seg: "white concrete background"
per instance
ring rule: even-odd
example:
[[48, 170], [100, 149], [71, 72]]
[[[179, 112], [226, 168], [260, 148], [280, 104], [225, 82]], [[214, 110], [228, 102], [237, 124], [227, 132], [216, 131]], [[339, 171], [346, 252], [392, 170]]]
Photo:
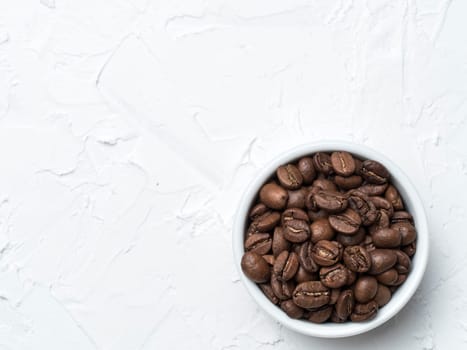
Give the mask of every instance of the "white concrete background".
[[[0, 5], [0, 349], [68, 349], [374, 349], [465, 349], [467, 332], [466, 226], [467, 138], [467, 1], [427, 1], [193, 0], [79, 0], [1, 0]], [[365, 335], [339, 340], [308, 338], [284, 329], [258, 310], [239, 280], [232, 261], [230, 232], [234, 212], [242, 190], [264, 163], [293, 145], [327, 138], [351, 140], [369, 145], [395, 160], [415, 182], [427, 208], [433, 248], [425, 280], [413, 300], [395, 319]]]

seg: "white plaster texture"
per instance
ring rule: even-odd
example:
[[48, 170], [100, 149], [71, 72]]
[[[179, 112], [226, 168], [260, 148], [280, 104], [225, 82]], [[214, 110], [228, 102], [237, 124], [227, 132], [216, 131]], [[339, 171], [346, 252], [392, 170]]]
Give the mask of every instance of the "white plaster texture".
[[[467, 215], [467, 42], [466, 1], [404, 0], [353, 1], [269, 0], [160, 0], [1, 0], [0, 5], [0, 349], [40, 350], [177, 349], [432, 349], [465, 348], [467, 340], [467, 281], [466, 277]], [[243, 189], [261, 167], [280, 152], [298, 144], [328, 138], [349, 140], [370, 146], [395, 160], [414, 182], [426, 206], [431, 234], [432, 251], [425, 279], [415, 297], [399, 315], [380, 328], [350, 339], [328, 340], [301, 336], [279, 326], [256, 307], [237, 277], [231, 251], [231, 231], [233, 215]]]

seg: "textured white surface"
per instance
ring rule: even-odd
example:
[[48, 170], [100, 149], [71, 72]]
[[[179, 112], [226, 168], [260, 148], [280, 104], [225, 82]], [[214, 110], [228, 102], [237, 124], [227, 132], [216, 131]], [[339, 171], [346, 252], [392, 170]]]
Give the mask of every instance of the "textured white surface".
[[[466, 347], [467, 335], [466, 225], [467, 137], [467, 88], [466, 1], [321, 1], [299, 0], [280, 1], [132, 0], [1, 0], [0, 13], [0, 349], [288, 349], [292, 348], [363, 349], [441, 349]], [[233, 265], [230, 234], [233, 214], [243, 189], [260, 167], [282, 150], [307, 141], [336, 137], [366, 144], [389, 156], [413, 179], [426, 205], [433, 247], [426, 276], [414, 299], [396, 318], [366, 335], [340, 340], [310, 339], [282, 328], [258, 310], [239, 280]]]

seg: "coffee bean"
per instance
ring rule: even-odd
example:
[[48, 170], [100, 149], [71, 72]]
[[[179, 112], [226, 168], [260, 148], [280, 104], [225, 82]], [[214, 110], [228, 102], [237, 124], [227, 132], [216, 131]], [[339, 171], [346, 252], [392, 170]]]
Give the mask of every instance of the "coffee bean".
[[304, 157], [299, 160], [298, 164], [298, 168], [302, 176], [304, 184], [310, 184], [312, 183], [316, 176], [316, 172], [313, 163], [313, 159], [310, 157]]
[[329, 302], [330, 290], [319, 281], [312, 281], [308, 282], [305, 282], [298, 285], [293, 292], [293, 301], [299, 306], [305, 308], [317, 308], [326, 304]]
[[391, 203], [389, 201], [382, 197], [376, 196], [371, 196], [373, 197], [369, 197], [369, 198], [373, 203], [378, 210], [386, 211], [389, 217], [392, 217], [394, 210]]
[[350, 153], [342, 151], [338, 151], [331, 154], [331, 163], [335, 173], [344, 176], [348, 176], [353, 174], [355, 170], [355, 163], [354, 159]]
[[284, 251], [278, 255], [275, 261], [273, 268], [274, 273], [280, 281], [287, 281], [293, 278], [298, 269], [299, 263], [297, 254], [293, 252], [289, 253], [288, 251]]
[[272, 243], [272, 251], [274, 256], [276, 257], [283, 251], [288, 250], [290, 246], [290, 242], [289, 241], [285, 239], [284, 234], [282, 227], [276, 227], [274, 231]]
[[393, 250], [387, 249], [376, 249], [369, 252], [371, 259], [371, 267], [368, 273], [372, 275], [376, 275], [386, 271], [391, 268], [395, 265], [397, 261], [397, 257]]
[[330, 290], [332, 291], [331, 292], [329, 302], [328, 304], [331, 305], [337, 304], [336, 303], [341, 292], [341, 289], [339, 288], [334, 288]]
[[391, 219], [391, 223], [393, 224], [399, 222], [407, 222], [412, 224], [413, 226], [413, 218], [411, 214], [405, 211], [395, 211]]
[[362, 163], [360, 170], [361, 175], [364, 177], [367, 182], [374, 184], [385, 184], [388, 180], [390, 175], [387, 169], [380, 163], [376, 161], [372, 160], [367, 160]]
[[302, 189], [294, 190], [295, 191], [289, 190], [288, 193], [288, 199], [286, 207], [289, 208], [298, 208], [302, 209], [305, 208], [305, 200], [308, 193], [308, 190], [305, 188], [300, 188]]
[[313, 259], [313, 245], [308, 241], [303, 243], [300, 247], [298, 254], [299, 261], [301, 266], [306, 270], [309, 272], [314, 272], [318, 271], [319, 267]]
[[367, 303], [375, 297], [377, 291], [378, 283], [376, 278], [372, 276], [362, 276], [357, 279], [355, 284], [354, 291], [354, 295], [357, 302], [362, 303]]
[[365, 304], [357, 304], [355, 305], [353, 313], [350, 315], [350, 319], [354, 322], [360, 322], [368, 320], [374, 318], [377, 312], [378, 308], [378, 304], [374, 301], [371, 301]]
[[320, 270], [320, 279], [323, 284], [327, 287], [332, 288], [339, 288], [343, 286], [347, 283], [348, 276], [348, 272], [346, 267], [341, 264], [336, 264], [329, 267], [322, 267]]
[[331, 319], [330, 317], [331, 322], [336, 323], [341, 323], [346, 322], [346, 319], [343, 319], [339, 318], [339, 317], [335, 309], [334, 309], [331, 315]]
[[311, 240], [314, 244], [315, 243], [321, 240], [332, 240], [334, 236], [334, 231], [329, 222], [327, 218], [321, 218], [316, 220], [310, 225], [311, 235]]
[[411, 243], [407, 245], [406, 245], [401, 248], [404, 253], [405, 253], [410, 257], [411, 257], [415, 254], [416, 250], [416, 241], [415, 241]]
[[315, 211], [310, 210], [309, 209], [307, 213], [311, 221], [315, 221], [322, 218], [327, 218], [329, 215], [330, 214], [326, 211], [322, 209]]
[[352, 209], [348, 208], [343, 212], [338, 214], [330, 215], [329, 218], [329, 222], [332, 228], [338, 232], [342, 234], [352, 235], [356, 233], [360, 227], [361, 223], [361, 219], [358, 213]]
[[380, 248], [394, 248], [398, 247], [401, 243], [401, 234], [396, 230], [392, 228], [383, 228], [378, 230], [371, 235], [375, 247]]
[[352, 271], [362, 273], [360, 272], [365, 272], [369, 270], [371, 266], [371, 259], [370, 255], [367, 250], [363, 247], [358, 245], [349, 246], [344, 249], [343, 254], [343, 259], [345, 264], [348, 269]]
[[319, 280], [319, 275], [316, 273], [310, 272], [305, 269], [302, 265], [299, 265], [297, 272], [295, 275], [294, 279], [296, 283], [303, 283], [303, 282]]
[[272, 244], [272, 240], [270, 235], [266, 233], [256, 233], [258, 234], [254, 234], [247, 238], [245, 242], [245, 250], [254, 252], [260, 255], [262, 255], [266, 254], [270, 251]]
[[302, 317], [304, 313], [304, 310], [298, 306], [290, 299], [288, 300], [282, 301], [280, 304], [281, 309], [291, 318], [296, 319], [298, 319]]
[[404, 252], [400, 250], [394, 250], [395, 253], [397, 257], [397, 262], [395, 266], [395, 268], [398, 272], [400, 274], [406, 274], [408, 273], [410, 269], [411, 263], [410, 257]]
[[373, 234], [377, 231], [384, 228], [388, 228], [390, 225], [390, 220], [387, 212], [382, 210], [380, 210], [379, 212], [378, 210], [378, 215], [377, 219], [374, 224], [373, 224], [367, 229], [371, 236]]
[[306, 241], [310, 236], [310, 229], [309, 225], [306, 220], [302, 220], [292, 219], [294, 220], [289, 220], [284, 223], [284, 237], [289, 241], [295, 243], [300, 243]]
[[395, 211], [396, 210], [403, 210], [404, 206], [401, 198], [398, 191], [397, 190], [393, 185], [389, 185], [385, 193], [385, 197], [392, 205]]
[[347, 208], [348, 202], [346, 196], [338, 192], [321, 191], [314, 195], [314, 200], [319, 208], [326, 210], [333, 213], [342, 211]]
[[370, 184], [365, 184], [357, 188], [357, 190], [367, 195], [368, 196], [375, 196], [382, 195], [385, 191], [388, 185], [387, 184], [383, 184], [379, 185], [368, 183]]
[[287, 209], [282, 213], [281, 220], [283, 227], [288, 221], [293, 220], [303, 220], [307, 222], [309, 222], [309, 218], [306, 212], [301, 209], [297, 208], [291, 208]]
[[243, 256], [241, 261], [241, 265], [242, 269], [246, 276], [255, 282], [260, 283], [267, 282], [270, 277], [270, 268], [266, 261], [258, 254], [254, 252], [246, 252]]
[[294, 289], [295, 289], [295, 283], [291, 280], [284, 282], [285, 281], [280, 281], [275, 274], [271, 274], [271, 286], [274, 293], [278, 299], [282, 300], [286, 300], [292, 298]]
[[359, 175], [352, 175], [348, 177], [338, 175], [334, 177], [334, 181], [337, 186], [342, 189], [347, 190], [358, 188], [362, 183], [363, 182], [363, 178]]
[[264, 284], [259, 284], [259, 286], [262, 291], [270, 301], [274, 304], [278, 304], [279, 300], [275, 294], [274, 293], [270, 284], [271, 283], [262, 283]]
[[408, 222], [399, 222], [394, 224], [393, 225], [392, 223], [391, 228], [396, 230], [400, 233], [401, 237], [401, 244], [403, 245], [407, 245], [415, 241], [416, 237], [416, 232], [414, 226]]
[[333, 307], [331, 306], [325, 305], [321, 307], [316, 309], [310, 310], [309, 314], [307, 319], [312, 322], [315, 323], [323, 323], [327, 321], [330, 317], [332, 313], [333, 309]]
[[262, 203], [257, 203], [250, 211], [249, 216], [252, 221], [256, 220], [260, 216], [268, 211], [269, 211], [269, 209], [266, 205]]
[[314, 245], [312, 249], [312, 257], [315, 262], [319, 265], [324, 266], [330, 266], [335, 264], [341, 259], [342, 253], [343, 248], [341, 244], [335, 241], [321, 240]]
[[276, 227], [280, 220], [281, 216], [278, 212], [274, 211], [268, 211], [258, 217], [255, 221], [257, 224], [256, 226], [259, 232], [267, 232], [271, 230], [275, 227]]
[[348, 278], [347, 285], [350, 286], [354, 284], [357, 279], [357, 273], [348, 269], [347, 268], [348, 274]]
[[391, 286], [396, 285], [399, 277], [399, 275], [396, 269], [392, 268], [388, 270], [377, 275], [376, 274], [376, 278], [379, 282], [388, 286]]
[[326, 153], [322, 152], [318, 152], [313, 156], [313, 160], [315, 169], [322, 173], [326, 175], [329, 175], [332, 171], [333, 170], [331, 162], [331, 157]]
[[278, 209], [283, 209], [286, 205], [288, 198], [288, 193], [285, 189], [274, 183], [268, 183], [261, 188], [259, 195], [261, 202], [270, 208], [280, 210]]
[[263, 259], [271, 266], [273, 266], [275, 262], [275, 258], [274, 255], [268, 254], [264, 255], [262, 255]]
[[342, 233], [337, 234], [336, 239], [339, 243], [340, 243], [345, 247], [354, 245], [358, 245], [364, 240], [366, 233], [364, 228], [360, 227], [356, 234], [352, 234], [354, 235], [340, 234]]
[[340, 295], [337, 301], [335, 308], [336, 313], [340, 321], [341, 320], [345, 320], [349, 317], [353, 310], [355, 302], [354, 300], [354, 296], [352, 290], [344, 290]]
[[365, 248], [366, 250], [366, 251], [370, 252], [376, 249], [376, 248], [373, 243], [372, 237], [370, 235], [366, 235], [364, 238], [364, 239], [359, 245]]
[[348, 200], [350, 208], [357, 212], [361, 218], [362, 224], [366, 226], [373, 224], [376, 220], [378, 216], [378, 212], [375, 206], [372, 201], [370, 201], [368, 196], [362, 192], [357, 190], [351, 190], [348, 194]]
[[321, 191], [333, 192], [337, 192], [337, 188], [335, 184], [330, 180], [323, 178], [319, 178], [314, 181], [312, 187], [312, 188], [316, 194], [317, 193]]
[[298, 168], [291, 164], [287, 164], [287, 165], [279, 167], [276, 172], [277, 177], [281, 185], [285, 188], [291, 190], [295, 190], [301, 187], [303, 182], [303, 178]]
[[387, 304], [391, 298], [391, 292], [387, 286], [380, 284], [378, 284], [378, 287], [377, 292], [374, 298], [374, 301], [379, 305], [377, 306], [381, 307]]

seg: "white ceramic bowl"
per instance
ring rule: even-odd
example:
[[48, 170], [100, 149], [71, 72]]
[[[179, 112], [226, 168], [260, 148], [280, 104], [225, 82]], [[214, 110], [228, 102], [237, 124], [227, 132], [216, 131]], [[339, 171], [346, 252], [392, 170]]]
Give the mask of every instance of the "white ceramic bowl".
[[[429, 250], [429, 241], [427, 223], [423, 205], [412, 183], [399, 167], [385, 156], [365, 146], [347, 142], [337, 141], [325, 141], [298, 146], [277, 157], [261, 170], [247, 188], [239, 204], [234, 223], [233, 232], [233, 250], [235, 263], [242, 280], [248, 291], [263, 310], [276, 320], [288, 328], [306, 335], [329, 338], [335, 338], [351, 336], [366, 332], [379, 326], [397, 314], [407, 303], [413, 295], [421, 282], [426, 267]], [[407, 209], [413, 216], [417, 232], [417, 250], [412, 261], [412, 267], [407, 279], [393, 296], [389, 303], [380, 309], [374, 319], [362, 323], [350, 322], [338, 324], [333, 323], [317, 324], [302, 320], [291, 319], [278, 307], [270, 302], [257, 285], [246, 277], [240, 267], [241, 259], [244, 252], [244, 234], [247, 223], [248, 212], [255, 199], [260, 188], [274, 173], [276, 168], [281, 165], [296, 160], [301, 157], [319, 151], [333, 151], [336, 150], [345, 150], [362, 158], [375, 160], [385, 165], [392, 175], [392, 181], [399, 191], [404, 200]]]

